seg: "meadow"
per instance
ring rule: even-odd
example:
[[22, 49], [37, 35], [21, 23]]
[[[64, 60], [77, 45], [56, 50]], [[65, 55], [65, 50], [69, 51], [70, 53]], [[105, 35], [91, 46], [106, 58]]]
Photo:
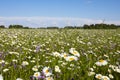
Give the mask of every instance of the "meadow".
[[120, 29], [111, 29], [103, 30], [105, 29], [98, 30], [92, 29], [94, 30], [73, 29], [22, 29], [0, 29], [0, 80], [12, 80], [120, 80]]

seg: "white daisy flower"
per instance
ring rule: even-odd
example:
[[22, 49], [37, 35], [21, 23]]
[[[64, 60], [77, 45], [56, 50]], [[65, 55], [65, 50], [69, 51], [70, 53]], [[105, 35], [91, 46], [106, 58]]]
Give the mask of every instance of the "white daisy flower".
[[100, 80], [110, 80], [110, 78], [106, 76], [102, 76], [102, 79]]
[[68, 51], [75, 56], [80, 57], [80, 56], [79, 52], [74, 49], [76, 48], [72, 48]]
[[60, 66], [55, 66], [55, 72], [61, 72], [60, 68], [58, 67]]
[[77, 61], [79, 59], [75, 56], [69, 56], [65, 58], [67, 62], [68, 61]]
[[4, 60], [0, 60], [0, 64], [5, 63], [5, 61]]
[[61, 57], [65, 58], [69, 55], [67, 53], [63, 53], [62, 52]]
[[109, 63], [105, 60], [102, 59], [98, 61], [95, 63], [97, 66], [104, 66], [108, 64]]
[[100, 79], [102, 79], [102, 75], [101, 74], [97, 74], [96, 73], [95, 78]]
[[36, 78], [37, 78], [41, 75], [40, 72], [35, 72], [33, 76]]
[[24, 79], [18, 78], [15, 80], [22, 80]]
[[45, 76], [51, 76], [52, 74], [52, 70], [48, 67], [44, 67], [43, 70], [43, 74], [44, 72]]
[[53, 77], [46, 77], [45, 80], [54, 80]]
[[23, 61], [22, 64], [24, 66], [29, 65], [29, 63], [27, 61]]
[[4, 71], [2, 72], [6, 72], [10, 70], [6, 68], [2, 70]]
[[37, 67], [33, 67], [32, 70], [34, 71], [38, 71], [38, 68]]
[[115, 77], [111, 74], [109, 74], [109, 77], [112, 79]]
[[60, 53], [56, 52], [53, 52], [53, 55], [56, 57], [60, 57]]
[[0, 80], [3, 80], [3, 77], [0, 73]]
[[88, 76], [96, 75], [95, 74], [95, 72], [88, 72]]

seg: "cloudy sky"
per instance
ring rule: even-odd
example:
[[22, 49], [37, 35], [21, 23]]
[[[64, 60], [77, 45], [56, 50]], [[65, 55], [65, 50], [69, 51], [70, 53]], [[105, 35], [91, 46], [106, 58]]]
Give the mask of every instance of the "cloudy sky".
[[120, 0], [0, 0], [0, 25], [5, 25], [7, 26], [11, 24], [20, 24], [25, 26], [34, 27], [39, 27], [54, 26], [58, 26], [63, 27], [67, 25], [71, 25], [80, 26], [84, 24], [89, 24], [102, 23], [104, 19], [104, 23], [120, 25], [120, 4], [119, 6]]

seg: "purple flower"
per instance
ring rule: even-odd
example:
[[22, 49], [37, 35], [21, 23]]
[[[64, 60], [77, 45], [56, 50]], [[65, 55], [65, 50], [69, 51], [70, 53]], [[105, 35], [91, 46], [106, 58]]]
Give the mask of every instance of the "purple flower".
[[36, 52], [39, 52], [40, 48], [39, 44], [36, 48]]

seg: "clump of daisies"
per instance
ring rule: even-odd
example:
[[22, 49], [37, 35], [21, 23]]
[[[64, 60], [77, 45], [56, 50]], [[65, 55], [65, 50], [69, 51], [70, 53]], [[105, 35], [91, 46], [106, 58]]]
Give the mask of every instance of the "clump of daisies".
[[[76, 48], [70, 48], [69, 51], [70, 54], [69, 54], [65, 52], [61, 53], [57, 52], [53, 52], [52, 55], [56, 57], [64, 58], [65, 60], [70, 62], [71, 61], [77, 61], [80, 56], [79, 52], [76, 50], [74, 49]], [[73, 55], [70, 55], [71, 54]]]
[[[38, 72], [35, 72], [31, 78], [31, 80], [37, 80], [42, 79], [49, 80], [53, 80], [52, 74], [53, 76], [52, 71], [52, 69], [48, 67], [45, 67], [43, 68], [41, 74], [40, 71], [39, 73], [37, 69], [36, 71]], [[35, 70], [34, 70], [34, 71], [35, 71]]]

